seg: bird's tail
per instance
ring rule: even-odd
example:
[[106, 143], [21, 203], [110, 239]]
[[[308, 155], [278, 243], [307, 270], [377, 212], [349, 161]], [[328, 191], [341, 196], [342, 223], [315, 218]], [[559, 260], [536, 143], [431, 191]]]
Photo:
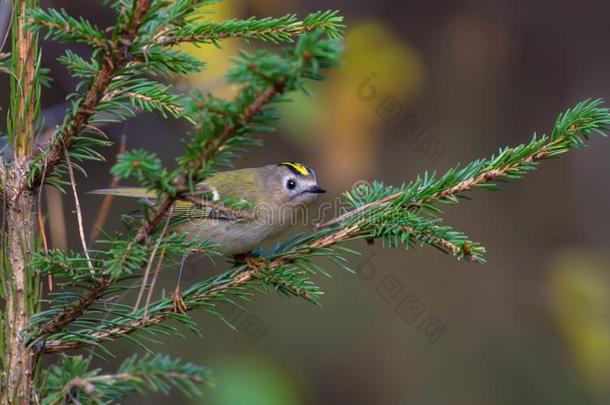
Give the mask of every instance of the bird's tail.
[[155, 198], [154, 192], [149, 191], [144, 188], [136, 187], [119, 187], [115, 188], [101, 189], [90, 191], [89, 194], [111, 195], [115, 196], [136, 198], [151, 199]]

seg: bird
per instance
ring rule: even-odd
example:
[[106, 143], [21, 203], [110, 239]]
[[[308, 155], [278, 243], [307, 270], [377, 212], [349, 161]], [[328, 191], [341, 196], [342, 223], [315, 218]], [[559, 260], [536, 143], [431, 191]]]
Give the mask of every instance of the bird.
[[[171, 217], [183, 217], [170, 226], [171, 231], [210, 240], [215, 245], [215, 250], [224, 255], [239, 255], [247, 253], [260, 246], [264, 241], [278, 236], [307, 213], [307, 208], [316, 201], [319, 195], [326, 192], [319, 184], [315, 171], [310, 167], [302, 163], [285, 161], [277, 164], [219, 172], [196, 185], [195, 189], [202, 198], [199, 205], [195, 196], [176, 201]], [[118, 187], [114, 188], [94, 190], [89, 193], [125, 197], [138, 198], [153, 206], [156, 204], [154, 192], [138, 187]], [[221, 210], [214, 208], [214, 204], [220, 204], [226, 200], [250, 203], [249, 218], [237, 217], [228, 210]]]
[[[177, 199], [169, 212], [168, 224], [171, 231], [211, 241], [216, 251], [252, 266], [255, 261], [248, 253], [260, 246], [264, 241], [278, 236], [307, 214], [307, 209], [325, 190], [319, 185], [316, 173], [312, 168], [302, 163], [286, 161], [277, 164], [219, 172], [199, 183], [194, 188], [195, 194]], [[118, 187], [90, 191], [90, 193], [123, 197], [139, 198], [151, 206], [156, 206], [155, 193], [140, 187]], [[187, 309], [181, 294], [180, 284], [186, 255], [182, 259], [175, 291], [172, 295], [175, 311], [184, 313]], [[250, 208], [245, 216], [226, 208], [223, 203], [228, 200], [250, 204]], [[149, 277], [146, 270], [134, 310], [136, 311], [142, 298]], [[155, 277], [153, 277], [144, 309], [146, 315]]]

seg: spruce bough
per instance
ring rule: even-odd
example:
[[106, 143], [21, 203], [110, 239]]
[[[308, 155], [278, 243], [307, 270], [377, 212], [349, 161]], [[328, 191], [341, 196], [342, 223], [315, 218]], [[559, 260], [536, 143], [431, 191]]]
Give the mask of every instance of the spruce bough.
[[[201, 18], [201, 12], [215, 0], [126, 0], [106, 2], [116, 11], [116, 23], [105, 31], [85, 19], [72, 17], [63, 10], [41, 9], [37, 0], [13, 0], [12, 55], [3, 61], [1, 71], [10, 74], [11, 88], [6, 141], [8, 147], [0, 163], [4, 220], [0, 293], [5, 303], [0, 331], [3, 378], [1, 398], [3, 404], [38, 402], [46, 403], [119, 401], [126, 393], [167, 392], [173, 387], [195, 396], [210, 379], [210, 370], [161, 355], [134, 356], [124, 361], [118, 370], [107, 372], [90, 367], [90, 359], [70, 351], [81, 348], [103, 357], [110, 355], [107, 343], [124, 338], [150, 350], [154, 334], [179, 335], [179, 325], [200, 333], [187, 312], [203, 309], [226, 321], [218, 309], [219, 304], [241, 305], [267, 289], [319, 303], [321, 292], [314, 280], [318, 274], [327, 275], [327, 259], [350, 271], [348, 257], [358, 253], [345, 245], [348, 241], [380, 239], [386, 247], [432, 246], [459, 259], [483, 264], [485, 248], [461, 232], [442, 223], [442, 205], [455, 204], [475, 188], [496, 189], [496, 182], [519, 179], [543, 161], [582, 147], [591, 134], [604, 134], [610, 115], [600, 99], [583, 101], [559, 116], [550, 134], [533, 138], [529, 143], [500, 150], [496, 155], [454, 168], [441, 175], [427, 173], [402, 186], [390, 186], [377, 182], [362, 184], [344, 194], [345, 212], [304, 235], [295, 237], [246, 264], [236, 262], [230, 270], [194, 284], [182, 292], [186, 313], [176, 312], [171, 298], [161, 298], [138, 310], [109, 298], [133, 290], [133, 284], [142, 278], [145, 268], [178, 265], [183, 254], [217, 256], [211, 242], [162, 231], [165, 216], [177, 200], [191, 198], [195, 185], [220, 169], [226, 168], [248, 148], [261, 146], [252, 134], [273, 131], [278, 119], [272, 106], [298, 91], [307, 91], [307, 81], [323, 79], [323, 70], [339, 66], [343, 18], [335, 11], [316, 12], [300, 20], [296, 16], [211, 22]], [[130, 178], [156, 193], [159, 205], [145, 208], [144, 220], [125, 218], [124, 234], [108, 234], [81, 253], [48, 249], [38, 200], [42, 184], [71, 190], [77, 162], [103, 159], [100, 150], [110, 144], [100, 127], [107, 122], [122, 122], [142, 110], [183, 119], [193, 125], [186, 137], [184, 153], [176, 159], [175, 169], [166, 167], [152, 151], [128, 150], [120, 155], [111, 173], [118, 179]], [[182, 43], [220, 46], [227, 37], [290, 45], [281, 51], [241, 52], [226, 77], [240, 89], [234, 98], [226, 101], [209, 93], [175, 94], [165, 77], [202, 71], [205, 64], [175, 46]], [[85, 59], [67, 48], [60, 60], [80, 82], [68, 99], [69, 105], [63, 121], [48, 139], [40, 131], [40, 87], [48, 82], [40, 64], [38, 34], [60, 42], [89, 45], [93, 54]], [[61, 353], [61, 361], [43, 370], [40, 359], [50, 353]], [[51, 277], [57, 288], [43, 296], [43, 281]], [[222, 209], [231, 210], [231, 202], [222, 201]]]

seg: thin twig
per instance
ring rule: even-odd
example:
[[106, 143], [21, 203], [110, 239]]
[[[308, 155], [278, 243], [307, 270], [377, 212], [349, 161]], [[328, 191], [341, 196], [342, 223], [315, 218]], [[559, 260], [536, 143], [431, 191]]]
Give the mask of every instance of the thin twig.
[[[144, 317], [148, 317], [148, 311], [150, 304], [151, 299], [153, 294], [163, 261], [165, 257], [167, 245], [165, 242], [164, 244], [156, 266], [150, 286], [149, 286], [145, 304]], [[165, 227], [164, 231], [165, 233], [167, 229]], [[168, 217], [168, 224], [169, 222], [169, 215]]]
[[[48, 240], [47, 240], [44, 217], [42, 211], [42, 195], [44, 187], [44, 173], [41, 182], [41, 186], [38, 191], [37, 202], [37, 213], [39, 225], [40, 232], [42, 238], [43, 246], [45, 253], [48, 252]], [[49, 291], [53, 291], [53, 280], [52, 275], [50, 272], [48, 275], [48, 285]]]
[[83, 224], [83, 219], [77, 192], [75, 178], [70, 157], [69, 158], [69, 153], [66, 149], [65, 154], [66, 164], [68, 171], [74, 196], [78, 226], [81, 242], [85, 257], [86, 257], [88, 266], [92, 275], [96, 274], [90, 257], [89, 252], [85, 238], [85, 234]]
[[[164, 238], [169, 226], [171, 218], [175, 205], [172, 206], [169, 212], [163, 229], [157, 240], [149, 257], [146, 268], [144, 272], [142, 283], [139, 292], [136, 302], [134, 306], [133, 312], [137, 311], [147, 285], [148, 279], [152, 265], [156, 256], [157, 251]], [[145, 306], [144, 312], [146, 317], [147, 313], [147, 309]], [[162, 261], [162, 256], [159, 260]]]

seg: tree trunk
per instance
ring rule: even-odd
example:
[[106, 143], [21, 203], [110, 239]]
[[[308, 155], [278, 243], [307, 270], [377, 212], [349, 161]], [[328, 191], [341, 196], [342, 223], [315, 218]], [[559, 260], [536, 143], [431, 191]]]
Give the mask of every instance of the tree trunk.
[[38, 0], [12, 0], [12, 30], [10, 107], [8, 116], [9, 124], [9, 142], [13, 149], [12, 163], [1, 162], [1, 176], [3, 191], [4, 220], [2, 234], [2, 286], [0, 292], [5, 301], [4, 313], [2, 319], [2, 356], [3, 376], [0, 397], [3, 405], [12, 404], [24, 404], [33, 402], [32, 382], [34, 377], [35, 362], [33, 350], [25, 346], [25, 329], [31, 316], [37, 309], [40, 291], [39, 277], [31, 266], [37, 226], [36, 191], [32, 191], [28, 186], [30, 152], [35, 141], [35, 134], [39, 113], [39, 80], [37, 66], [39, 62], [37, 36], [27, 29], [27, 9], [38, 7]]
[[[33, 361], [32, 350], [24, 345], [24, 337], [23, 333], [36, 302], [38, 286], [34, 272], [30, 267], [36, 220], [36, 211], [35, 198], [28, 191], [16, 196], [8, 196], [5, 211], [6, 224], [5, 233], [6, 243], [4, 271], [6, 302], [4, 332], [4, 350], [3, 354], [4, 372], [4, 385], [2, 399], [2, 404], [29, 403], [31, 396], [31, 383], [33, 376]], [[17, 179], [10, 179], [12, 172], [4, 185], [10, 190]], [[15, 173], [19, 171], [12, 169]]]

